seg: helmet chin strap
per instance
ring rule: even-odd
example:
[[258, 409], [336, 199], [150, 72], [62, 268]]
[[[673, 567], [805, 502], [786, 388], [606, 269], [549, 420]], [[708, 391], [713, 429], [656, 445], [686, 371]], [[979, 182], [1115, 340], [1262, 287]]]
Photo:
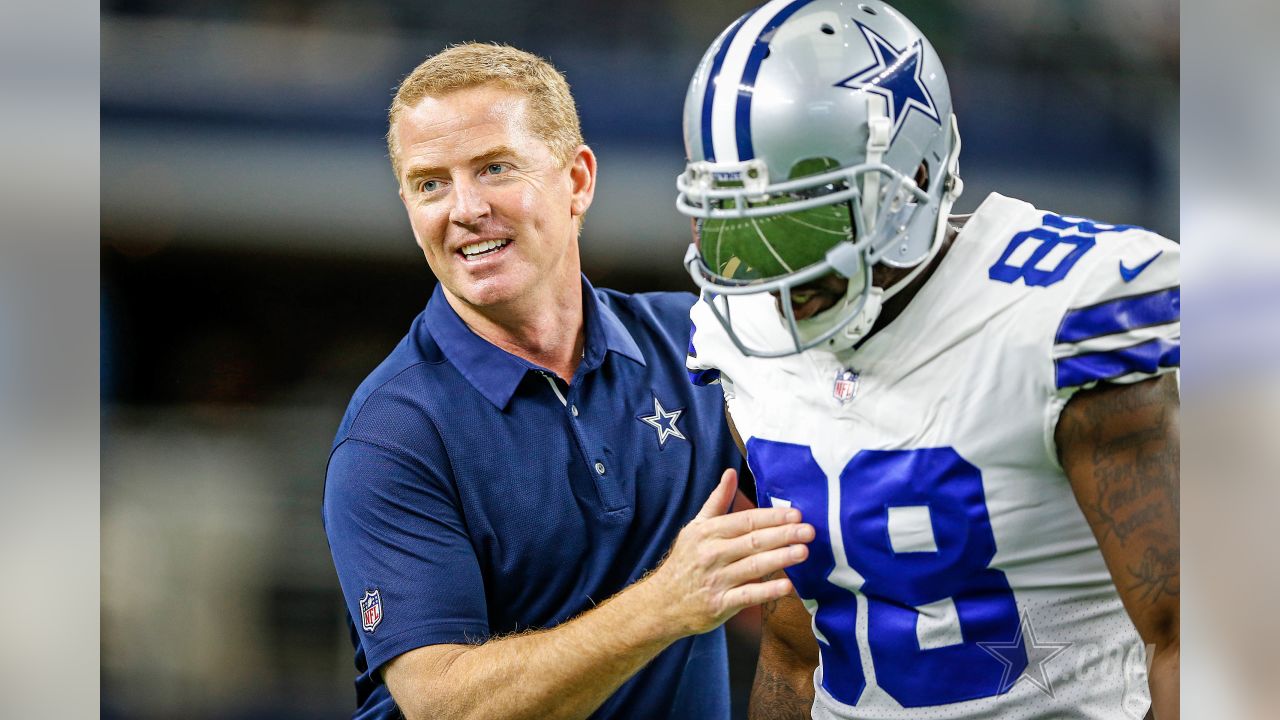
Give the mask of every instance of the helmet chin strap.
[[[868, 116], [868, 138], [866, 146], [866, 163], [875, 165], [881, 162], [890, 145], [893, 124], [888, 115], [886, 98], [869, 92], [867, 96]], [[863, 181], [862, 207], [868, 228], [875, 225], [880, 197], [880, 174], [877, 172], [867, 173]]]
[[[873, 285], [865, 289], [865, 300], [858, 314], [844, 329], [825, 343], [826, 349], [837, 352], [852, 348], [855, 344], [869, 333], [879, 316], [884, 304], [908, 286], [932, 264], [943, 244], [949, 225], [947, 221], [953, 204], [963, 191], [963, 183], [958, 174], [958, 160], [961, 142], [955, 117], [953, 113], [949, 118], [953, 143], [945, 164], [945, 188], [939, 203], [938, 218], [933, 239], [927, 254], [909, 273], [891, 287], [883, 289]], [[839, 314], [860, 299], [864, 288], [855, 288], [851, 281], [844, 297], [837, 305], [810, 318], [818, 324]], [[869, 151], [875, 139], [875, 131], [867, 143]], [[873, 121], [880, 118], [875, 116], [876, 104], [872, 103]]]

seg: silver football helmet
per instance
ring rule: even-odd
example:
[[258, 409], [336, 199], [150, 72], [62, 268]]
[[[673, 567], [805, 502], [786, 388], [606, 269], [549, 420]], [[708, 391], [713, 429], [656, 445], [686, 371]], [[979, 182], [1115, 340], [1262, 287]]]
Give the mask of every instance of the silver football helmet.
[[[732, 340], [746, 354], [774, 358], [822, 346], [835, 352], [850, 348], [873, 327], [882, 303], [925, 268], [943, 242], [949, 208], [963, 188], [956, 171], [960, 146], [946, 75], [934, 48], [913, 24], [892, 7], [876, 0], [772, 0], [740, 17], [714, 41], [697, 67], [686, 97], [683, 121], [688, 167], [677, 179], [679, 211], [694, 218], [694, 238], [684, 263]], [[790, 340], [786, 347], [752, 347], [734, 330], [730, 297], [758, 293], [774, 293]], [[796, 321], [790, 301], [791, 290], [833, 272], [850, 280], [843, 301], [811, 318]], [[872, 282], [872, 267], [877, 263], [916, 269], [892, 288], [876, 288]]]

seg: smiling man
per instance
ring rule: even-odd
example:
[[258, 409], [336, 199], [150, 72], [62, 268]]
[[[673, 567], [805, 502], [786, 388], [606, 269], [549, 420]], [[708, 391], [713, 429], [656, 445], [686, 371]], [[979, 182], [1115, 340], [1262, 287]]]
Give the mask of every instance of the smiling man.
[[325, 526], [352, 624], [358, 674], [356, 718], [725, 718], [729, 709], [723, 622], [743, 607], [780, 598], [792, 589], [788, 580], [760, 578], [804, 559], [814, 530], [792, 509], [761, 509], [725, 514], [736, 488], [737, 452], [722, 423], [719, 391], [689, 385], [684, 367], [692, 294], [629, 295], [593, 288], [581, 274], [577, 238], [594, 191], [597, 159], [581, 137], [576, 109], [564, 79], [546, 61], [509, 47], [469, 43], [428, 58], [402, 82], [389, 113], [388, 151], [415, 237], [440, 284], [402, 342], [357, 390], [338, 432], [329, 462], [324, 502]]

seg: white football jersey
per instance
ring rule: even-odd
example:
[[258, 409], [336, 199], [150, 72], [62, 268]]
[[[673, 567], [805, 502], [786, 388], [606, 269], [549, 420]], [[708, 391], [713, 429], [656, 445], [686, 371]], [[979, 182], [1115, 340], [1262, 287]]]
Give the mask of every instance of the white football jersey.
[[[1095, 539], [1058, 461], [1053, 433], [1061, 410], [1074, 391], [1103, 382], [1131, 382], [1175, 370], [1179, 363], [1179, 245], [1138, 227], [1106, 225], [1036, 209], [1027, 203], [992, 194], [968, 220], [937, 269], [901, 314], [854, 351], [838, 354], [816, 349], [781, 359], [752, 358], [739, 353], [702, 298], [691, 311], [694, 327], [688, 366], [696, 382], [721, 381], [730, 414], [746, 445], [761, 504], [797, 506], [818, 531], [806, 562], [787, 571], [812, 617], [820, 649], [815, 719], [1143, 718], [1149, 704], [1144, 648], [1117, 594]], [[771, 296], [729, 299], [735, 330], [759, 346], [783, 347], [789, 342]]]

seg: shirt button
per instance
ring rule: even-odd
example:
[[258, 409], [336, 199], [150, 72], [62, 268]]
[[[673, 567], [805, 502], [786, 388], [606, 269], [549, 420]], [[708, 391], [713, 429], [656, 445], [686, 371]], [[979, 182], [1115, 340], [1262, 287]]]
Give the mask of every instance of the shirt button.
[[574, 417], [578, 417], [579, 413], [578, 409], [577, 409], [576, 405], [571, 405], [570, 408], [571, 413]]
[[606, 470], [605, 465], [601, 462], [596, 462], [594, 467], [596, 471], [599, 475], [604, 475]]

